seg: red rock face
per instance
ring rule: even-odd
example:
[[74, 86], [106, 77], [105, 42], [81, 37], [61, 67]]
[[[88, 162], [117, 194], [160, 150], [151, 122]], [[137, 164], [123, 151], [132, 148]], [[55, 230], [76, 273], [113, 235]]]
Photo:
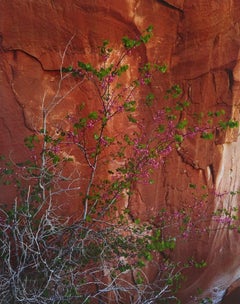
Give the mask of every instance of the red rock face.
[[[0, 5], [0, 87], [0, 145], [1, 153], [7, 154], [11, 150], [18, 160], [24, 159], [26, 151], [23, 146], [23, 138], [41, 125], [41, 112], [43, 100], [48, 103], [56, 91], [61, 63], [61, 53], [70, 39], [74, 36], [68, 53], [63, 64], [67, 65], [77, 61], [96, 62], [96, 49], [103, 39], [109, 39], [116, 47], [123, 35], [136, 37], [151, 23], [154, 27], [154, 37], [147, 48], [142, 48], [138, 54], [138, 60], [165, 62], [169, 68], [167, 75], [161, 80], [155, 94], [161, 101], [165, 87], [178, 82], [184, 90], [184, 95], [194, 106], [193, 112], [212, 111], [223, 107], [230, 118], [239, 119], [240, 81], [239, 51], [240, 39], [240, 2], [236, 0], [184, 0], [131, 0], [115, 1], [109, 0], [35, 1], [1, 0]], [[158, 214], [159, 210], [166, 206], [173, 210], [179, 209], [187, 201], [192, 202], [188, 184], [207, 185], [209, 189], [216, 188], [217, 193], [239, 189], [239, 179], [238, 174], [240, 147], [236, 133], [230, 133], [216, 142], [205, 142], [198, 140], [186, 142], [179, 153], [172, 154], [162, 169], [155, 173], [156, 182], [154, 186], [136, 185], [136, 196], [128, 204], [133, 216], [147, 219]], [[200, 287], [216, 300], [239, 275], [240, 271], [238, 261], [239, 249], [237, 245], [238, 237], [233, 233], [226, 231], [214, 235], [209, 239], [191, 241], [177, 252], [178, 258], [195, 253], [199, 258], [207, 260], [208, 266], [205, 270], [192, 276], [182, 296], [185, 302], [190, 301], [189, 296]], [[79, 90], [66, 97], [65, 102], [56, 107], [51, 118], [52, 128], [60, 127], [67, 112], [75, 112], [81, 98], [91, 99], [93, 93]], [[237, 205], [237, 197], [225, 200], [218, 198], [210, 202], [209, 213], [221, 207], [231, 210], [232, 206]], [[2, 199], [6, 199], [11, 194], [1, 193]], [[79, 207], [77, 201], [72, 212]]]

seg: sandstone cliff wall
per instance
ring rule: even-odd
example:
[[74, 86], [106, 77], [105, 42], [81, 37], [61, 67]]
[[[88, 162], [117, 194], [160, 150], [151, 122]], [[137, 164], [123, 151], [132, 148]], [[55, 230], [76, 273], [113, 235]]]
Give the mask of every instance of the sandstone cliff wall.
[[[240, 47], [240, 2], [236, 0], [147, 0], [91, 0], [87, 1], [81, 0], [62, 1], [52, 0], [1, 0], [0, 5], [0, 139], [1, 153], [14, 153], [20, 161], [24, 157], [23, 138], [39, 127], [43, 97], [50, 98], [56, 89], [62, 52], [70, 38], [75, 35], [71, 45], [71, 53], [66, 55], [66, 65], [80, 59], [88, 62], [96, 60], [94, 51], [104, 38], [116, 45], [123, 35], [135, 37], [151, 23], [154, 27], [154, 38], [146, 49], [142, 49], [138, 57], [152, 61], [165, 62], [169, 67], [167, 75], [161, 81], [155, 93], [161, 100], [164, 89], [170, 84], [178, 83], [183, 87], [185, 97], [191, 101], [196, 112], [204, 110], [208, 111], [223, 108], [230, 118], [239, 119], [240, 79], [239, 51]], [[239, 169], [240, 142], [235, 134], [228, 133], [225, 138], [221, 138], [218, 142], [204, 143], [200, 141], [189, 142], [185, 144], [181, 153], [172, 155], [165, 167], [155, 174], [156, 181], [154, 191], [147, 186], [137, 185], [138, 196], [128, 203], [134, 217], [146, 218], [156, 215], [163, 205], [175, 210], [190, 198], [191, 194], [188, 190], [189, 183], [206, 184], [211, 189], [216, 188], [216, 193], [239, 189]], [[190, 243], [178, 252], [179, 257], [194, 251], [196, 255], [207, 260], [209, 266], [203, 271], [192, 278], [183, 296], [185, 302], [189, 301], [189, 295], [198, 287], [206, 290], [216, 301], [230, 284], [240, 276], [240, 270], [238, 238], [233, 233], [226, 231], [214, 235], [209, 242], [205, 239], [198, 242]], [[60, 125], [67, 110], [75, 111], [79, 100], [85, 93], [78, 91], [66, 99], [66, 104], [59, 105], [50, 120], [54, 127]], [[209, 212], [221, 207], [229, 209], [238, 204], [237, 196], [224, 201], [218, 197], [210, 203]], [[10, 193], [1, 193], [3, 198], [7, 198]], [[78, 208], [76, 204], [72, 211]]]

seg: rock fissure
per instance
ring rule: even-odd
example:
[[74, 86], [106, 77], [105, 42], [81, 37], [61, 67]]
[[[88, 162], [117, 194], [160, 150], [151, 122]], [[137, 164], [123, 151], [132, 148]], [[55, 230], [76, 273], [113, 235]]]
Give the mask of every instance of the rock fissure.
[[184, 163], [192, 167], [193, 169], [198, 170], [202, 170], [204, 169], [200, 167], [199, 162], [198, 160], [194, 160], [189, 154], [189, 153], [182, 148], [180, 147], [177, 151], [177, 152], [181, 159], [183, 163]]
[[28, 120], [26, 117], [24, 109], [24, 105], [22, 104], [21, 99], [18, 94], [19, 93], [15, 90], [14, 86], [14, 82], [11, 83], [11, 88], [14, 95], [16, 101], [20, 108], [21, 108], [22, 116], [24, 124], [24, 125], [28, 130], [33, 131], [34, 131], [34, 128], [29, 125]]
[[229, 82], [229, 91], [232, 93], [234, 82], [233, 71], [231, 69], [227, 69], [225, 70], [228, 76]]
[[17, 61], [18, 53], [18, 52], [23, 54], [27, 56], [39, 64], [42, 70], [42, 71], [47, 72], [58, 72], [61, 70], [57, 69], [48, 69], [44, 68], [43, 64], [42, 64], [41, 60], [40, 60], [35, 56], [31, 54], [23, 49], [8, 49], [3, 51], [6, 53], [12, 53], [13, 55], [14, 61]]
[[157, 2], [158, 2], [162, 5], [171, 9], [179, 12], [184, 13], [184, 10], [172, 4], [167, 1], [163, 0], [157, 0]]

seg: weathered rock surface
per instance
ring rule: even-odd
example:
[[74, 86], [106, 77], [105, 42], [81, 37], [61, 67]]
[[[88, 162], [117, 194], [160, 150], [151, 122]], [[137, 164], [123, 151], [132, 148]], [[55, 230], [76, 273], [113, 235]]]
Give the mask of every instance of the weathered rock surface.
[[[41, 110], [43, 99], [47, 103], [54, 94], [57, 86], [61, 55], [69, 40], [74, 36], [70, 50], [66, 55], [64, 64], [70, 64], [79, 60], [90, 62], [96, 60], [95, 53], [97, 47], [104, 39], [108, 39], [116, 46], [123, 35], [136, 37], [151, 23], [154, 27], [154, 38], [147, 49], [140, 49], [139, 58], [144, 58], [150, 61], [165, 62], [169, 68], [167, 75], [161, 81], [155, 94], [161, 99], [165, 88], [170, 84], [178, 83], [183, 87], [185, 96], [194, 104], [194, 111], [212, 111], [223, 107], [231, 118], [239, 119], [240, 77], [239, 51], [240, 47], [240, 0], [234, 0], [165, 0], [125, 0], [119, 1], [113, 0], [65, 0], [59, 1], [1, 0], [0, 8], [0, 152], [7, 154], [10, 150], [20, 161], [25, 156], [23, 138], [41, 125]], [[188, 187], [189, 183], [201, 185], [207, 184], [210, 189], [216, 188], [216, 192], [220, 193], [231, 190], [236, 191], [239, 187], [239, 167], [240, 143], [235, 134], [230, 133], [218, 142], [207, 143], [202, 141], [188, 142], [179, 153], [172, 155], [163, 169], [155, 174], [156, 182], [154, 187], [137, 185], [137, 197], [128, 204], [134, 217], [146, 218], [157, 215], [160, 209], [165, 206], [175, 211], [192, 197]], [[195, 253], [197, 257], [208, 260], [208, 268], [192, 276], [182, 296], [185, 304], [190, 301], [190, 297], [199, 287], [206, 291], [206, 295], [211, 295], [216, 303], [230, 284], [240, 276], [240, 271], [238, 237], [232, 232], [227, 231], [216, 233], [212, 238], [189, 242], [188, 246], [184, 245], [178, 252], [179, 257]], [[229, 210], [238, 203], [236, 196], [226, 201], [217, 197], [210, 205], [208, 213], [222, 206]], [[79, 91], [66, 98], [67, 111], [75, 111], [79, 98], [91, 96]], [[66, 105], [62, 104], [55, 109], [51, 122], [54, 127], [61, 126], [62, 119], [66, 114]], [[9, 197], [9, 193], [0, 193], [2, 199]], [[79, 208], [77, 204], [72, 211]]]

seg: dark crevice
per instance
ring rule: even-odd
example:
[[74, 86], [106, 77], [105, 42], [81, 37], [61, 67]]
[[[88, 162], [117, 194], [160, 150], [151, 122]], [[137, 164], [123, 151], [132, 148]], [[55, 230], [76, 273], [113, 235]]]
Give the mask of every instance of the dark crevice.
[[189, 154], [185, 149], [180, 147], [177, 151], [177, 152], [181, 159], [183, 163], [188, 165], [192, 167], [193, 169], [198, 170], [202, 170], [202, 169], [199, 165], [198, 161], [195, 161]]
[[3, 36], [1, 32], [0, 33], [0, 53], [4, 52], [3, 43]]
[[198, 79], [210, 73], [217, 71], [226, 71], [228, 73], [229, 79], [230, 82], [229, 87], [232, 87], [234, 81], [233, 76], [232, 68], [236, 65], [236, 60], [231, 60], [233, 61], [230, 61], [226, 64], [222, 66], [216, 67], [218, 68], [209, 69], [202, 73], [192, 77], [188, 77], [183, 79], [183, 80], [188, 81], [190, 81]]
[[44, 67], [41, 61], [35, 56], [22, 49], [16, 48], [18, 49], [4, 49], [4, 53], [10, 52], [13, 53], [13, 58], [16, 62], [18, 54], [18, 53], [22, 53], [31, 58], [35, 61], [39, 63], [38, 64], [42, 67], [40, 68], [45, 72], [59, 72], [59, 69], [48, 69], [44, 68]]
[[17, 52], [15, 51], [20, 52], [21, 52], [27, 56], [38, 62], [41, 67], [43, 71], [48, 72], [59, 72], [59, 69], [48, 69], [44, 68], [44, 67], [41, 61], [35, 56], [22, 49], [15, 49], [11, 51]]
[[229, 89], [231, 93], [232, 91], [232, 90], [234, 82], [233, 71], [229, 69], [226, 69], [226, 72], [228, 76], [229, 82]]
[[215, 176], [213, 164], [210, 164], [209, 167], [212, 180], [213, 185], [215, 185], [215, 180], [216, 182]]
[[171, 4], [164, 0], [158, 0], [156, 1], [162, 4], [162, 5], [169, 8], [177, 11], [183, 13], [183, 10], [178, 7], [175, 6]]

